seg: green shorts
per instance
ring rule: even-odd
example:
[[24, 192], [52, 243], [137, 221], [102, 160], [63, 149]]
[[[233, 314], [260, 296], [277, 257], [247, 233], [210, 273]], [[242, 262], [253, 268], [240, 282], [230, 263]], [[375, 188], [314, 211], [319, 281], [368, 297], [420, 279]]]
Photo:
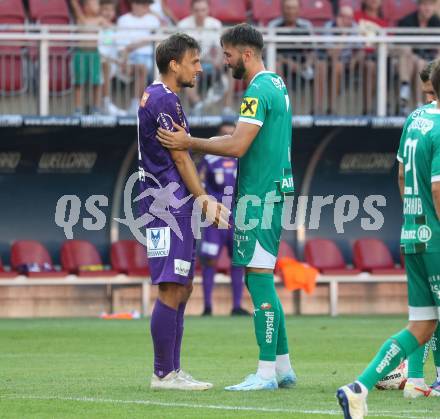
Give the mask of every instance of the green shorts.
[[277, 257], [282, 229], [282, 216], [283, 202], [254, 206], [249, 204], [245, 207], [241, 206], [242, 199], [234, 211], [234, 230], [233, 253], [232, 264], [238, 266], [245, 266], [249, 267], [274, 269]]
[[415, 321], [440, 319], [440, 253], [421, 253], [417, 254], [405, 254], [405, 263], [408, 280], [408, 293], [409, 315], [409, 320]]
[[77, 85], [91, 84], [92, 85], [101, 85], [101, 59], [98, 50], [76, 49], [74, 56], [74, 84]]

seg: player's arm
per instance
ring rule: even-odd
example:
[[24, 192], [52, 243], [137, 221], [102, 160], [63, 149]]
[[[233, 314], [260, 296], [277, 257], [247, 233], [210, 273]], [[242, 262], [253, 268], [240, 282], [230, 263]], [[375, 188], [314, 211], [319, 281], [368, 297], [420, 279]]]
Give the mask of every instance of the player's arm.
[[437, 216], [437, 218], [440, 222], [440, 181], [438, 181], [432, 183], [432, 195], [435, 208]]
[[402, 199], [403, 199], [404, 195], [404, 167], [403, 163], [399, 162], [398, 173], [398, 182], [400, 194]]
[[81, 6], [79, 0], [71, 0], [71, 5], [76, 19], [76, 23], [81, 24], [85, 23], [85, 16], [84, 14]]
[[440, 137], [434, 136], [432, 144], [432, 150], [431, 173], [431, 186], [433, 202], [436, 210], [437, 218], [440, 222]]
[[[207, 194], [200, 181], [196, 167], [188, 152], [187, 151], [171, 150], [170, 152], [172, 160], [173, 160], [180, 175], [185, 185], [194, 197], [197, 198], [208, 195]], [[224, 228], [229, 228], [229, 217], [230, 213], [228, 209], [218, 202], [213, 202], [209, 198], [203, 200], [202, 211], [208, 219], [210, 219], [216, 226], [220, 226]]]
[[174, 124], [175, 131], [174, 132], [159, 128], [157, 137], [163, 146], [171, 150], [186, 150], [190, 149], [196, 151], [202, 152], [206, 154], [210, 154], [231, 157], [241, 157], [245, 154], [260, 130], [260, 126], [258, 125], [239, 121], [233, 135], [219, 136], [213, 137], [206, 139], [192, 137], [187, 134], [184, 128], [175, 123]]

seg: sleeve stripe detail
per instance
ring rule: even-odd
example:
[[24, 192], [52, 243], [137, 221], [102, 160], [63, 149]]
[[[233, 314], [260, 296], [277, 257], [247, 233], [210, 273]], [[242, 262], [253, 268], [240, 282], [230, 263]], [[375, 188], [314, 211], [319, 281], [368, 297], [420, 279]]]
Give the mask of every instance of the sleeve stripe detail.
[[261, 127], [263, 124], [263, 122], [258, 120], [244, 117], [239, 117], [239, 121], [252, 124], [257, 125]]
[[403, 163], [403, 158], [398, 155], [396, 157], [399, 162], [402, 163]]
[[431, 179], [431, 183], [436, 182], [440, 182], [440, 175], [434, 175], [436, 176], [432, 176]]

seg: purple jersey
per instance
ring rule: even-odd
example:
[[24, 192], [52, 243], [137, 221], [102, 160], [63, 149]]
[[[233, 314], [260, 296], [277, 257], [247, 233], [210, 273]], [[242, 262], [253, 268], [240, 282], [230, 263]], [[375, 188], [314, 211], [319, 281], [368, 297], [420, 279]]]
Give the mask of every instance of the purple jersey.
[[[145, 89], [138, 112], [138, 148], [140, 187], [140, 193], [146, 192], [146, 196], [140, 202], [141, 213], [151, 212], [150, 207], [154, 206], [154, 212], [169, 212], [175, 216], [191, 216], [194, 198], [184, 201], [183, 200], [191, 195], [184, 183], [172, 159], [169, 151], [160, 144], [156, 137], [158, 128], [161, 127], [168, 130], [175, 131], [172, 124], [172, 120], [182, 126], [189, 132], [188, 122], [177, 95], [161, 82], [156, 81]], [[171, 183], [176, 183], [181, 187], [172, 187]]]
[[205, 188], [208, 194], [214, 196], [220, 203], [224, 194], [224, 188], [228, 186], [235, 188], [237, 168], [237, 161], [235, 158], [214, 156], [215, 155], [206, 155], [199, 166], [200, 177], [205, 186]]

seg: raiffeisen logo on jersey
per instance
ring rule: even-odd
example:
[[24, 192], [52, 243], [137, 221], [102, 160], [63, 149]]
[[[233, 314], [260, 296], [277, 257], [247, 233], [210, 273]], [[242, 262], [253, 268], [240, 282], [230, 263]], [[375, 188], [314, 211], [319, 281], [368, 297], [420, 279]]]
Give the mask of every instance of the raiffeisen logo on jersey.
[[417, 231], [417, 238], [422, 242], [427, 242], [431, 239], [432, 235], [432, 230], [426, 225], [422, 225], [424, 226], [420, 226]]

